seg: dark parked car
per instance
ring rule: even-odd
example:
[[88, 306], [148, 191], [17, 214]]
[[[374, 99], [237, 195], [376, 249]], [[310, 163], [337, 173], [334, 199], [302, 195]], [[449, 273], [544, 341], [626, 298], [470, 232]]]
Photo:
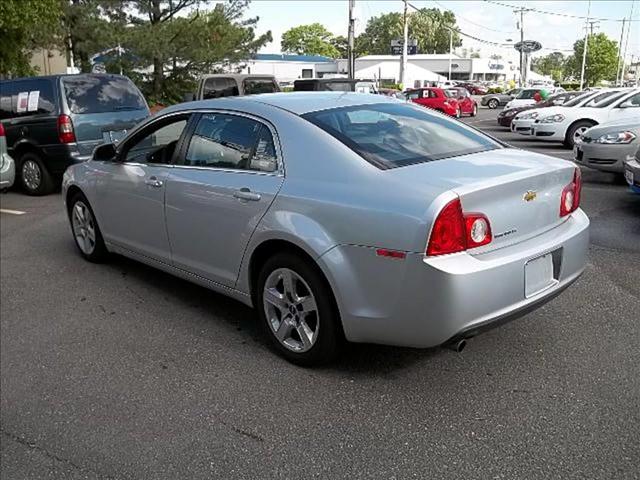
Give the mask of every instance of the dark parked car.
[[62, 75], [16, 79], [0, 82], [0, 120], [4, 127], [9, 154], [16, 160], [16, 177], [25, 192], [31, 195], [43, 195], [51, 192], [61, 181], [62, 175], [69, 165], [88, 160], [98, 144], [118, 142], [134, 125], [150, 115], [147, 103], [137, 87], [126, 77], [117, 75], [97, 74]]
[[281, 91], [279, 85], [274, 76], [270, 75], [248, 74], [212, 74], [203, 76], [199, 79], [196, 93], [187, 93], [183, 99], [187, 101], [200, 100], [232, 96], [239, 96], [264, 93], [273, 93]]
[[516, 88], [503, 93], [489, 94], [482, 97], [481, 101], [481, 105], [487, 106], [491, 109], [495, 109], [499, 107], [505, 105], [519, 94], [522, 88]]
[[352, 92], [356, 91], [356, 84], [360, 81], [356, 80], [352, 80], [344, 78], [333, 78], [329, 79], [300, 79], [294, 81], [294, 91], [339, 91]]
[[584, 93], [579, 91], [573, 91], [569, 92], [564, 92], [553, 95], [547, 99], [532, 105], [527, 105], [506, 110], [502, 110], [498, 115], [497, 120], [499, 125], [505, 127], [510, 128], [513, 118], [520, 112], [528, 110], [562, 105], [568, 101]]

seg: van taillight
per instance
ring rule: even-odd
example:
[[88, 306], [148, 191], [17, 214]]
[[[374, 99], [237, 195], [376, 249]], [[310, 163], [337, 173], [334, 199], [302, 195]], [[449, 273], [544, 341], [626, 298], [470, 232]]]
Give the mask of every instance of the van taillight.
[[58, 117], [57, 126], [58, 124], [59, 141], [62, 143], [72, 143], [76, 141], [72, 122], [68, 115], [63, 114]]
[[428, 245], [426, 255], [433, 256], [454, 253], [488, 244], [492, 241], [492, 234], [489, 219], [482, 213], [464, 213], [459, 197], [450, 202], [440, 211], [434, 223]]
[[574, 171], [574, 176], [572, 182], [566, 186], [562, 190], [560, 206], [560, 217], [566, 216], [575, 211], [579, 207], [581, 198], [581, 190], [582, 186], [581, 173], [580, 169], [576, 167]]

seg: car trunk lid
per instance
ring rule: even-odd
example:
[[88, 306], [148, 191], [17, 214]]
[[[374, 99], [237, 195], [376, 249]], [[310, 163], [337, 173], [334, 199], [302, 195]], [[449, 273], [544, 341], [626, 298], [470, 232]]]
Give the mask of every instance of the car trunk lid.
[[490, 222], [494, 239], [488, 246], [478, 247], [478, 251], [486, 251], [520, 242], [551, 229], [564, 221], [559, 214], [561, 193], [564, 187], [572, 182], [575, 166], [569, 162], [520, 150], [508, 148], [489, 151], [394, 169], [386, 172], [408, 182], [421, 182], [442, 188], [443, 192], [452, 191], [459, 196], [464, 212], [478, 212], [486, 215]]

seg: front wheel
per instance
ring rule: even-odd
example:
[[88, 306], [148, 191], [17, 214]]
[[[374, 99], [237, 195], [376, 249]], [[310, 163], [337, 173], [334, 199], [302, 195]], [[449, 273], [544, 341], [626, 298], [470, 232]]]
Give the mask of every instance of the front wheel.
[[69, 215], [72, 231], [76, 245], [82, 256], [87, 260], [96, 263], [103, 261], [108, 254], [101, 232], [89, 203], [83, 194], [77, 193], [69, 203]]
[[578, 121], [569, 128], [565, 137], [564, 144], [567, 148], [573, 148], [575, 144], [586, 131], [595, 125], [591, 122], [587, 121]]
[[341, 333], [339, 315], [329, 286], [320, 273], [304, 259], [296, 255], [283, 253], [275, 255], [266, 262], [259, 274], [256, 287], [255, 306], [258, 310], [261, 323], [275, 349], [288, 360], [299, 365], [310, 366], [329, 362], [337, 356], [341, 342]]
[[499, 104], [499, 101], [496, 99], [492, 99], [488, 102], [487, 106], [491, 109], [495, 109], [498, 108]]

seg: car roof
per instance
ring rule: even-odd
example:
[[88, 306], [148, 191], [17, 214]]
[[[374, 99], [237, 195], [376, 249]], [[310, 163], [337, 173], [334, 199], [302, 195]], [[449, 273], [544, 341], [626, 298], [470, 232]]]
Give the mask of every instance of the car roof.
[[201, 100], [184, 104], [178, 104], [163, 110], [163, 113], [193, 109], [214, 109], [219, 108], [240, 110], [244, 107], [250, 109], [253, 103], [261, 103], [285, 110], [298, 115], [302, 115], [310, 112], [342, 107], [382, 103], [399, 102], [395, 98], [382, 95], [348, 92], [293, 92], [271, 93], [243, 96], [224, 97], [216, 99]]

